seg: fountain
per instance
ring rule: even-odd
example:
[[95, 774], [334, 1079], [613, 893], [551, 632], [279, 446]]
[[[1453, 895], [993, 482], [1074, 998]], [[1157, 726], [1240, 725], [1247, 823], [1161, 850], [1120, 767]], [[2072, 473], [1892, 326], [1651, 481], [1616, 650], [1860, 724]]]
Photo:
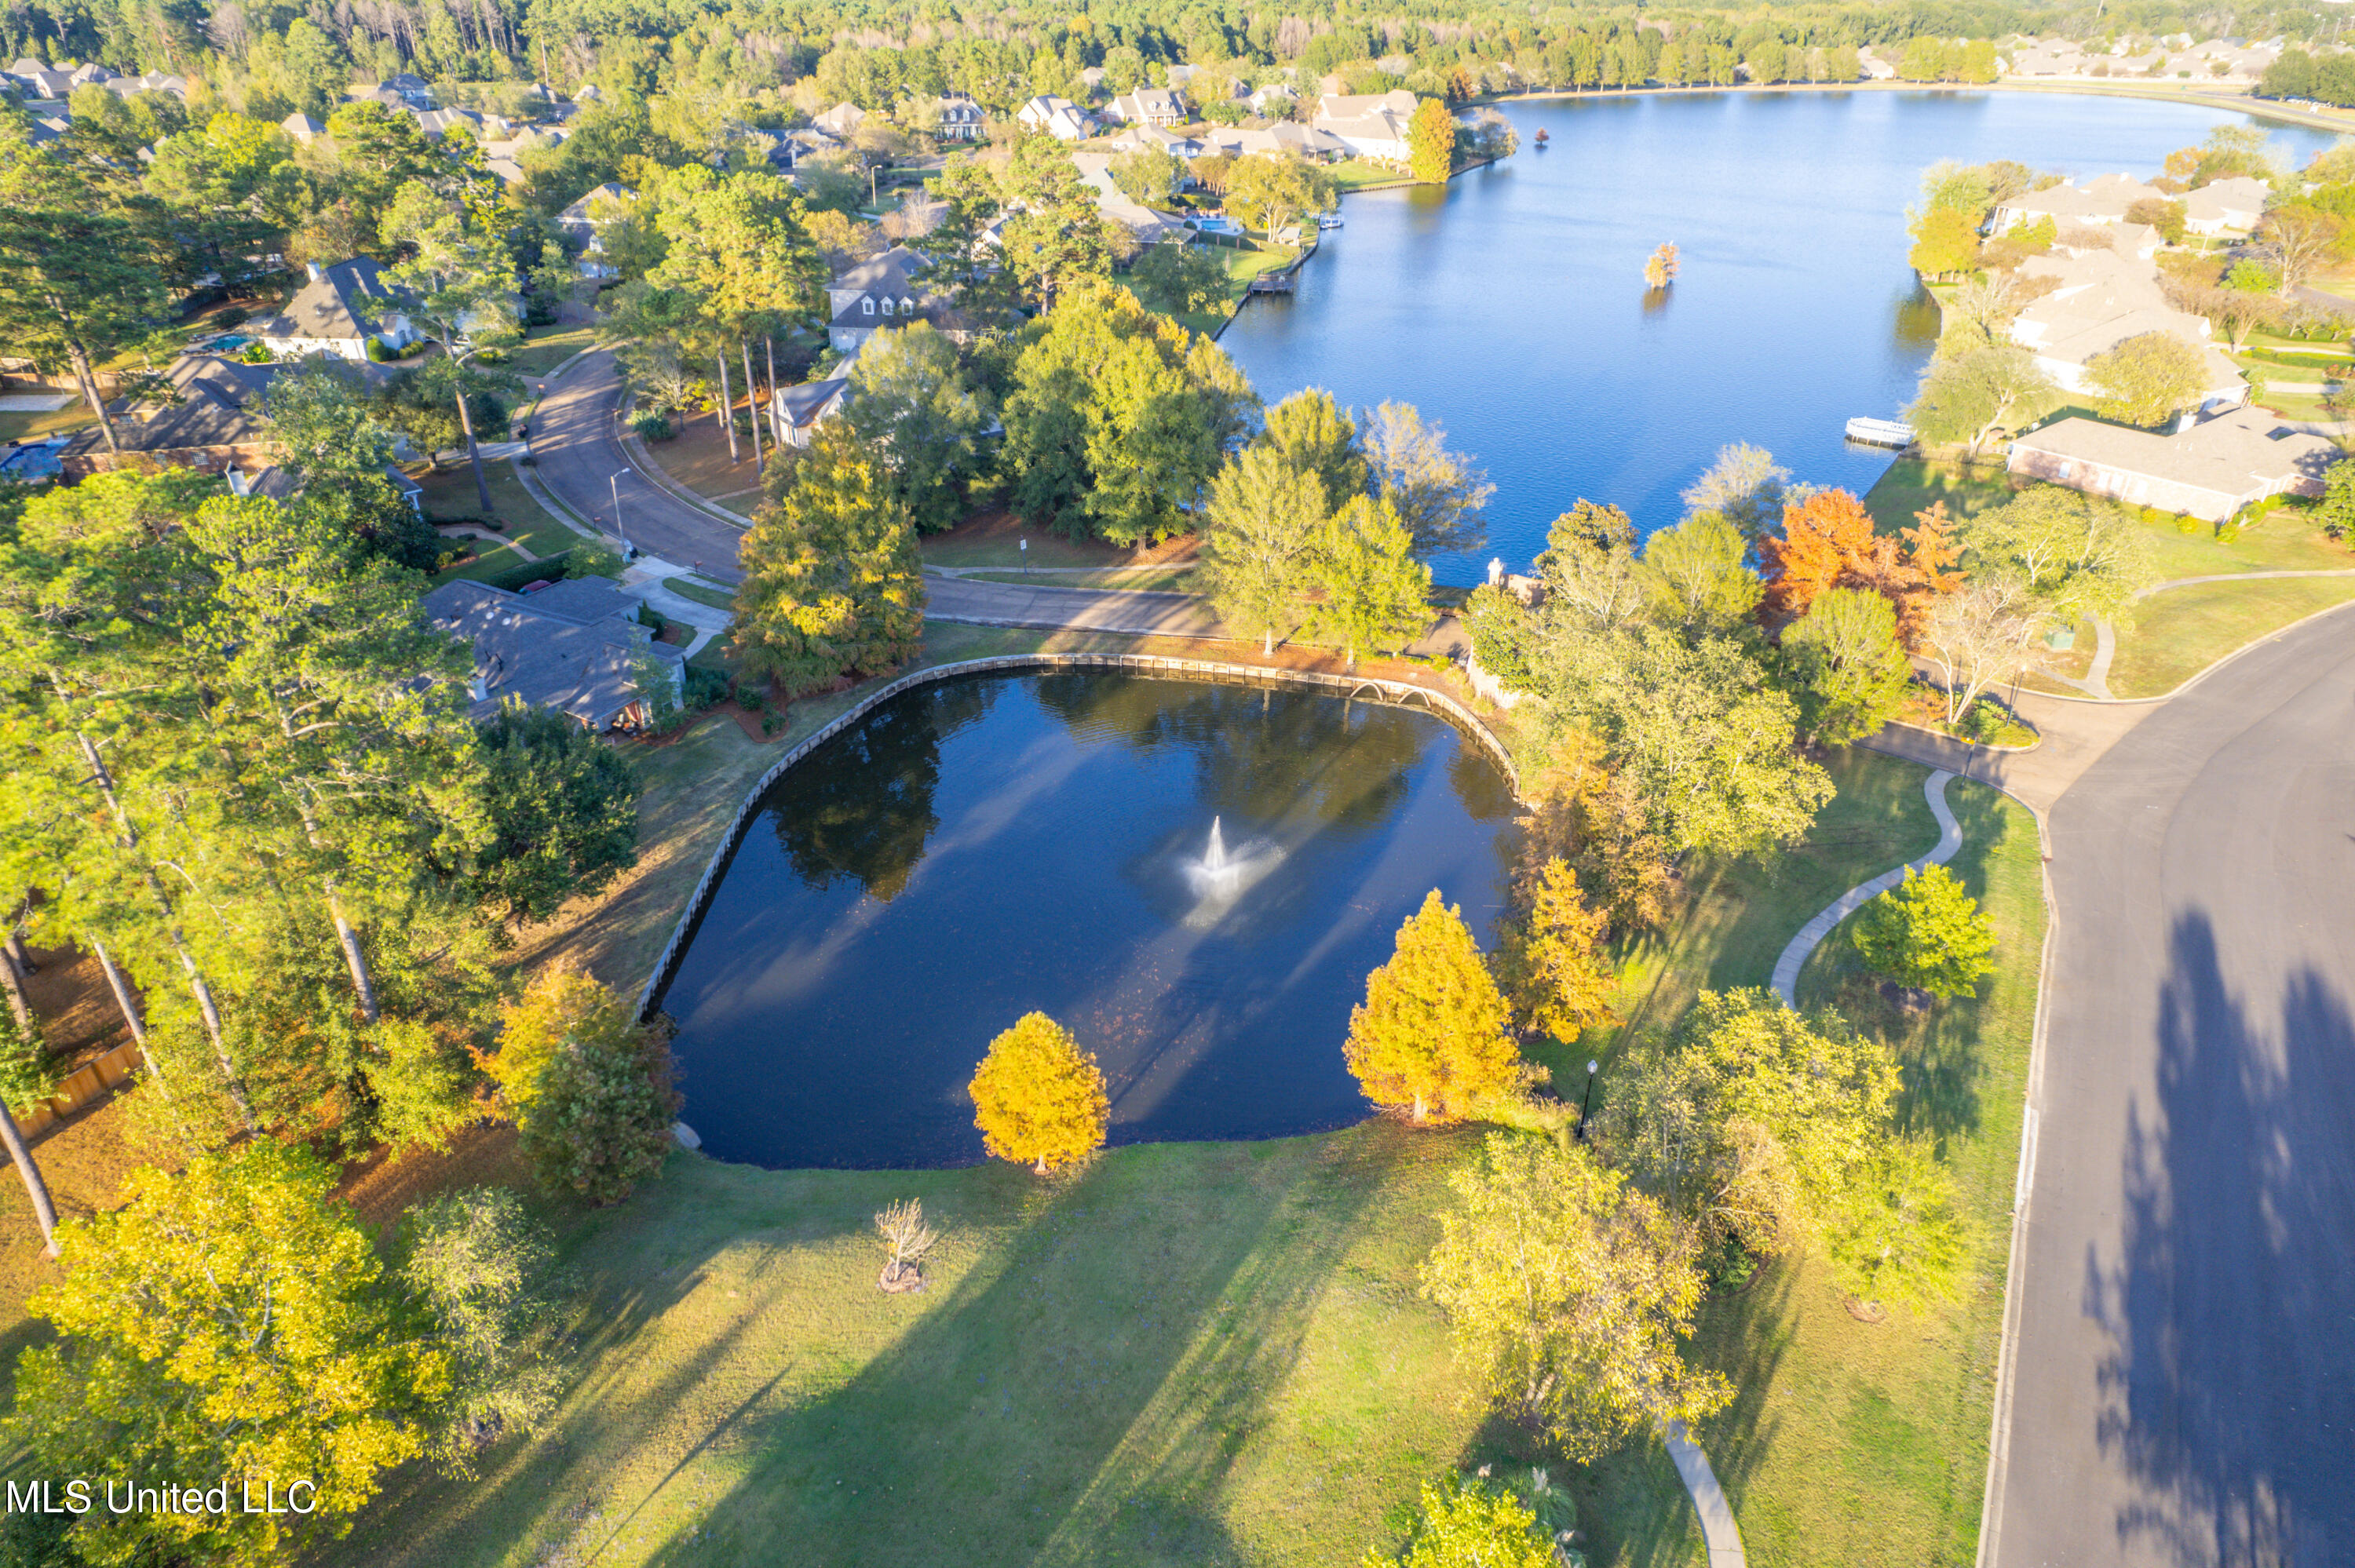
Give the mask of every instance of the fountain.
[[1224, 841], [1220, 818], [1215, 816], [1201, 856], [1183, 862], [1180, 870], [1199, 902], [1185, 922], [1197, 929], [1214, 923], [1227, 913], [1244, 891], [1268, 874], [1284, 857], [1281, 851], [1263, 841], [1252, 840], [1230, 852]]

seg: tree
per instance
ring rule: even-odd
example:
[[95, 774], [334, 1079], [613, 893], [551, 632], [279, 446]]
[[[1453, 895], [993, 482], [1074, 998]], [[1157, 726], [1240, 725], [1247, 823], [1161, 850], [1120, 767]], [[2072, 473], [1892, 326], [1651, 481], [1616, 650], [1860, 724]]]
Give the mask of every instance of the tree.
[[2009, 344], [2010, 324], [2030, 299], [2016, 272], [1994, 271], [1967, 278], [1951, 287], [1939, 300], [1941, 329], [1935, 353], [1941, 358], [1968, 354], [1971, 350]]
[[1672, 243], [1665, 243], [1656, 249], [1645, 264], [1644, 276], [1647, 288], [1656, 291], [1665, 290], [1675, 281], [1679, 265], [1678, 248]]
[[492, 835], [477, 853], [471, 882], [481, 901], [515, 924], [549, 919], [572, 896], [594, 896], [637, 862], [637, 779], [625, 758], [560, 711], [510, 702], [482, 726], [481, 800]]
[[1677, 629], [1689, 638], [1729, 633], [1753, 617], [1764, 589], [1759, 577], [1743, 564], [1748, 544], [1739, 527], [1721, 512], [1697, 512], [1675, 526], [1655, 533], [1646, 542], [1636, 572], [1646, 600], [1646, 612], [1657, 622]]
[[2131, 513], [2115, 503], [2060, 485], [2036, 485], [2019, 493], [2003, 506], [1977, 514], [1966, 524], [1965, 551], [1974, 575], [2009, 577], [2042, 612], [2063, 622], [2116, 615], [2157, 578], [2150, 536]]
[[[499, 349], [520, 340], [523, 332], [515, 313], [513, 264], [480, 211], [445, 197], [421, 181], [402, 186], [382, 221], [386, 242], [410, 248], [414, 254], [387, 275], [394, 285], [408, 291], [402, 312], [436, 341], [451, 366], [463, 368], [486, 349]], [[483, 513], [495, 512], [482, 462], [465, 387], [453, 383], [452, 387]]]
[[1765, 567], [1764, 611], [1772, 622], [1791, 620], [1803, 613], [1817, 595], [1836, 586], [1857, 586], [1876, 577], [1875, 567], [1884, 552], [1894, 553], [1895, 542], [1880, 540], [1872, 516], [1857, 497], [1845, 490], [1818, 491], [1784, 507], [1782, 536], [1763, 538], [1758, 548]]
[[1946, 698], [1945, 722], [1950, 726], [1958, 723], [1982, 693], [2022, 667], [2029, 646], [2043, 626], [2043, 616], [2017, 578], [1984, 575], [1936, 600], [1925, 617], [1918, 650], [1938, 667]]
[[1903, 416], [1922, 439], [1933, 444], [1965, 444], [1966, 459], [1975, 458], [1988, 440], [2001, 430], [2017, 431], [2041, 418], [2060, 401], [2060, 390], [2025, 348], [2007, 344], [1970, 349], [1950, 357], [1934, 358], [1925, 369], [1916, 399]]
[[1185, 164], [1172, 154], [1149, 146], [1114, 158], [1106, 169], [1115, 186], [1135, 204], [1166, 211], [1186, 178]]
[[1112, 268], [1110, 221], [1103, 216], [1094, 190], [1082, 180], [1069, 150], [1044, 131], [1033, 131], [1018, 141], [1001, 179], [1005, 205], [1010, 213], [1000, 231], [1005, 260], [1028, 297], [1042, 310], [1051, 309], [1060, 296], [1084, 278], [1109, 278]]
[[555, 1251], [544, 1230], [530, 1220], [514, 1192], [504, 1187], [474, 1187], [433, 1197], [404, 1215], [400, 1232], [398, 1279], [432, 1324], [435, 1342], [448, 1354], [453, 1380], [432, 1446], [432, 1457], [446, 1475], [472, 1477], [479, 1454], [504, 1436], [535, 1434], [553, 1409], [563, 1381], [560, 1355], [561, 1312], [549, 1292]]
[[1294, 471], [1314, 473], [1324, 487], [1327, 511], [1340, 511], [1351, 498], [1368, 491], [1369, 465], [1358, 447], [1356, 424], [1322, 387], [1305, 387], [1269, 408], [1260, 441], [1274, 450]]
[[1409, 124], [1410, 170], [1416, 182], [1442, 185], [1452, 175], [1457, 127], [1443, 101], [1425, 97], [1419, 101]]
[[1565, 859], [1549, 857], [1528, 889], [1527, 909], [1503, 923], [1496, 969], [1516, 1027], [1524, 1033], [1541, 1033], [1568, 1044], [1588, 1028], [1616, 1020], [1612, 1004], [1617, 980], [1603, 947], [1609, 929], [1605, 912], [1587, 906], [1574, 870]]
[[69, 1532], [80, 1559], [97, 1563], [175, 1560], [271, 1561], [340, 1533], [378, 1489], [381, 1473], [423, 1451], [430, 1419], [452, 1386], [449, 1352], [407, 1332], [368, 1232], [332, 1198], [336, 1172], [306, 1150], [265, 1139], [228, 1152], [197, 1155], [178, 1175], [141, 1168], [124, 1178], [124, 1206], [61, 1226], [69, 1270], [27, 1304], [60, 1338], [22, 1353], [17, 1369], [16, 1421], [44, 1468], [53, 1476], [157, 1488], [166, 1479], [311, 1506], [305, 1513], [243, 1511], [235, 1500], [219, 1511], [88, 1511]]
[[1362, 432], [1362, 450], [1374, 493], [1394, 505], [1412, 534], [1418, 555], [1475, 550], [1485, 537], [1484, 506], [1496, 492], [1481, 467], [1446, 446], [1446, 430], [1435, 420], [1426, 420], [1412, 405], [1386, 401], [1369, 417]]
[[1757, 540], [1781, 515], [1789, 473], [1764, 450], [1743, 442], [1722, 447], [1713, 465], [1679, 496], [1693, 512], [1714, 512], [1731, 520], [1749, 539]]
[[1792, 689], [1800, 705], [1802, 729], [1819, 746], [1844, 745], [1878, 731], [1897, 711], [1912, 683], [1913, 668], [1896, 637], [1896, 612], [1882, 595], [1859, 589], [1835, 587], [1817, 596], [1801, 619], [1784, 631], [1781, 646]]
[[2332, 259], [2345, 253], [2344, 222], [2339, 217], [2302, 203], [2275, 207], [2264, 214], [2260, 228], [2261, 238], [2276, 265], [2280, 292], [2288, 295]]
[[2096, 394], [2095, 409], [2103, 416], [2146, 427], [2160, 426], [2182, 410], [2197, 408], [2206, 396], [2208, 377], [2200, 350], [2170, 333], [2160, 329], [2130, 337], [2087, 361], [2084, 378], [2087, 387]]
[[1218, 249], [1198, 243], [1164, 242], [1149, 246], [1131, 269], [1130, 284], [1148, 309], [1168, 315], [1210, 313], [1226, 305], [1231, 283], [1226, 265]]
[[1329, 206], [1333, 198], [1331, 180], [1314, 165], [1291, 155], [1256, 154], [1238, 159], [1229, 175], [1227, 209], [1272, 238], [1304, 214]]
[[968, 383], [955, 343], [926, 322], [919, 321], [895, 331], [878, 334], [864, 346], [850, 375], [855, 395], [846, 403], [842, 417], [885, 473], [889, 492], [907, 511], [920, 531], [942, 531], [953, 525], [964, 510], [963, 484], [978, 471], [976, 444], [991, 420], [986, 400]]
[[[673, 1088], [667, 1021], [639, 1023], [627, 1004], [611, 990], [567, 969], [550, 969], [517, 1001], [502, 1008], [502, 1048], [488, 1065], [517, 1112], [522, 1153], [543, 1187], [602, 1206], [622, 1202], [643, 1181], [658, 1176], [670, 1149], [680, 1100]], [[509, 1084], [522, 1085], [521, 1105]]]
[[1105, 1079], [1092, 1054], [1082, 1052], [1071, 1033], [1042, 1012], [1030, 1012], [995, 1038], [969, 1086], [986, 1150], [994, 1157], [1031, 1165], [1041, 1175], [1082, 1160], [1104, 1144], [1110, 1111]]
[[881, 1279], [886, 1287], [905, 1280], [911, 1274], [921, 1275], [922, 1260], [938, 1242], [938, 1233], [925, 1222], [921, 1198], [892, 1202], [872, 1217], [889, 1255]]
[[394, 432], [376, 418], [368, 397], [345, 368], [322, 358], [278, 372], [264, 392], [264, 409], [269, 430], [284, 450], [282, 464], [301, 479], [304, 507], [332, 520], [338, 531], [368, 553], [413, 570], [432, 570], [441, 544], [440, 537], [393, 483], [388, 471], [396, 446]]
[[1950, 278], [1971, 271], [1978, 261], [1979, 245], [1976, 222], [1970, 214], [1949, 207], [1933, 207], [1913, 215], [1908, 228], [1915, 242], [1908, 254], [1908, 264], [1926, 278]]
[[780, 498], [762, 506], [741, 549], [745, 576], [736, 597], [735, 644], [752, 669], [780, 681], [789, 692], [805, 691], [854, 673], [874, 673], [912, 657], [921, 645], [925, 597], [912, 520], [847, 426], [837, 421], [821, 426]]
[[1354, 670], [1359, 650], [1395, 647], [1418, 636], [1429, 621], [1430, 568], [1413, 557], [1413, 541], [1391, 502], [1359, 495], [1323, 521], [1313, 559], [1313, 576], [1320, 593], [1312, 612], [1319, 635], [1341, 642], [1348, 663]]
[[1344, 1055], [1367, 1097], [1377, 1105], [1411, 1107], [1414, 1122], [1457, 1120], [1474, 1113], [1482, 1101], [1510, 1094], [1522, 1084], [1521, 1060], [1507, 1033], [1507, 1005], [1457, 909], [1445, 906], [1435, 888], [1399, 929], [1393, 957], [1369, 975], [1366, 1002], [1353, 1009]]
[[1732, 1395], [1722, 1377], [1687, 1366], [1678, 1342], [1689, 1335], [1704, 1287], [1689, 1234], [1652, 1201], [1579, 1150], [1538, 1138], [1491, 1134], [1476, 1163], [1450, 1176], [1455, 1203], [1441, 1213], [1442, 1238], [1421, 1269], [1423, 1293], [1448, 1312], [1458, 1360], [1514, 1416], [1544, 1429], [1572, 1462], [1592, 1462], [1639, 1430], [1696, 1421], [1722, 1406]]
[[1994, 972], [1994, 926], [1945, 866], [1933, 863], [1917, 871], [1908, 866], [1901, 885], [1871, 900], [1860, 914], [1853, 937], [1857, 951], [1869, 966], [1904, 986], [1926, 991], [1942, 1000], [1974, 991], [1978, 980]]
[[1394, 1557], [1369, 1550], [1361, 1568], [1560, 1568], [1551, 1536], [1540, 1527], [1535, 1513], [1508, 1488], [1451, 1475], [1440, 1483], [1423, 1483], [1420, 1513], [1412, 1537], [1403, 1554]]
[[1622, 509], [1581, 499], [1549, 527], [1548, 547], [1535, 563], [1545, 584], [1547, 619], [1553, 630], [1572, 638], [1583, 633], [1609, 633], [1634, 622], [1643, 609], [1647, 588], [1636, 554], [1633, 521]]
[[2166, 243], [2171, 245], [2182, 244], [2186, 229], [2187, 209], [2185, 202], [2158, 197], [2146, 197], [2130, 204], [2125, 215], [2127, 222], [2149, 226], [2156, 229]]
[[1326, 524], [1326, 498], [1316, 474], [1294, 468], [1269, 442], [1255, 442], [1222, 471], [1212, 490], [1200, 546], [1202, 587], [1224, 624], [1236, 633], [1262, 635], [1264, 652], [1271, 652], [1275, 635], [1291, 631]]
[[119, 450], [112, 420], [97, 377], [97, 366], [139, 334], [165, 304], [165, 232], [151, 202], [134, 195], [102, 164], [53, 154], [29, 142], [25, 116], [0, 115], [0, 330], [19, 350], [50, 361], [66, 358], [110, 451]]

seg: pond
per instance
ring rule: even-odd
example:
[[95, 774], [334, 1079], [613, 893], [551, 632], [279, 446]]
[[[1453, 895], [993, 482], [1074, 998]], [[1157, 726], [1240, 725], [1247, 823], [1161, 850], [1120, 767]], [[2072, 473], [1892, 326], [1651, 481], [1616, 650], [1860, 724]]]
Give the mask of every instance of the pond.
[[[1508, 105], [1522, 145], [1517, 156], [1439, 186], [1356, 193], [1293, 294], [1255, 296], [1220, 340], [1270, 403], [1305, 386], [1324, 386], [1348, 407], [1403, 399], [1439, 419], [1497, 483], [1487, 548], [1433, 561], [1440, 582], [1480, 581], [1492, 552], [1519, 570], [1543, 547], [1547, 524], [1580, 496], [1625, 506], [1647, 531], [1677, 520], [1679, 493], [1732, 441], [1765, 446], [1800, 480], [1862, 491], [1886, 469], [1890, 454], [1843, 441], [1849, 417], [1893, 417], [1912, 398], [1937, 331], [1937, 314], [1906, 264], [1905, 213], [1930, 163], [2009, 158], [2082, 178], [2120, 170], [2151, 177], [2168, 153], [2247, 116], [2186, 104], [2041, 92], [1860, 91], [1598, 96]], [[1646, 293], [1641, 266], [1664, 241], [1680, 248], [1681, 274], [1665, 296]], [[2275, 152], [2299, 164], [2331, 141], [2322, 132], [2275, 130]]]
[[1480, 746], [1425, 712], [1304, 692], [1104, 673], [1042, 673], [956, 678], [905, 692], [811, 753], [763, 796], [657, 1003], [676, 1019], [686, 1119], [715, 1157], [772, 1167], [947, 1167], [984, 1157], [965, 1086], [994, 1034], [1033, 1009], [1057, 1018], [1097, 1055], [1110, 1083], [1113, 1141], [1267, 1138], [1346, 1126], [1368, 1111], [1340, 1055], [1350, 1012], [1404, 919], [1435, 886], [1486, 943], [1513, 833], [1509, 786]]

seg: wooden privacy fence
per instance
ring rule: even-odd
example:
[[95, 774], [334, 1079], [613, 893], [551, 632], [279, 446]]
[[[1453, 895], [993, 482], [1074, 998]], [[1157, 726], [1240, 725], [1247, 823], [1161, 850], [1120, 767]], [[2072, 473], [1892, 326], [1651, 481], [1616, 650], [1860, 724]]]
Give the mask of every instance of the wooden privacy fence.
[[1416, 683], [1359, 675], [1269, 668], [1155, 655], [1036, 652], [996, 656], [946, 663], [902, 675], [858, 703], [793, 747], [749, 789], [725, 835], [715, 849], [643, 989], [637, 1011], [641, 1021], [651, 1014], [655, 998], [671, 973], [685, 942], [710, 897], [762, 796], [792, 767], [879, 705], [915, 687], [969, 674], [1027, 669], [1104, 669], [1239, 684], [1321, 687], [1345, 698], [1365, 696], [1396, 706], [1417, 703], [1476, 742], [1502, 771], [1516, 800], [1520, 798], [1517, 769], [1504, 745], [1477, 715], [1448, 694]]
[[18, 1118], [20, 1130], [28, 1137], [107, 1096], [144, 1064], [135, 1042], [127, 1038], [67, 1076], [47, 1100], [28, 1115]]

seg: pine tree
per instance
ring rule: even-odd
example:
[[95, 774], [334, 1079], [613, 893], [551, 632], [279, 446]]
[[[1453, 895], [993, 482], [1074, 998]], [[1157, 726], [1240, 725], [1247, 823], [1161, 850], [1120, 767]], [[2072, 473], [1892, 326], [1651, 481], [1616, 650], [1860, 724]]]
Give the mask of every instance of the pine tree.
[[1413, 538], [1390, 501], [1359, 495], [1325, 523], [1315, 563], [1315, 577], [1322, 594], [1314, 613], [1320, 634], [1342, 643], [1352, 669], [1359, 650], [1398, 646], [1421, 632], [1429, 618], [1430, 568], [1413, 557]]
[[1083, 1158], [1104, 1143], [1110, 1108], [1104, 1077], [1092, 1054], [1082, 1052], [1071, 1033], [1042, 1012], [1031, 1012], [995, 1038], [969, 1085], [986, 1150], [996, 1158], [1032, 1164], [1041, 1175]]
[[857, 439], [838, 421], [823, 425], [780, 499], [763, 507], [741, 546], [746, 575], [736, 598], [736, 644], [752, 669], [773, 676], [790, 691], [806, 690], [854, 673], [877, 673], [915, 654], [921, 649], [925, 597], [912, 521]]
[[1353, 1010], [1344, 1056], [1368, 1098], [1381, 1106], [1411, 1106], [1414, 1121], [1461, 1119], [1483, 1098], [1508, 1094], [1519, 1084], [1521, 1061], [1507, 1032], [1507, 1005], [1457, 909], [1444, 905], [1435, 888], [1399, 931], [1392, 959], [1369, 975], [1366, 1002]]

